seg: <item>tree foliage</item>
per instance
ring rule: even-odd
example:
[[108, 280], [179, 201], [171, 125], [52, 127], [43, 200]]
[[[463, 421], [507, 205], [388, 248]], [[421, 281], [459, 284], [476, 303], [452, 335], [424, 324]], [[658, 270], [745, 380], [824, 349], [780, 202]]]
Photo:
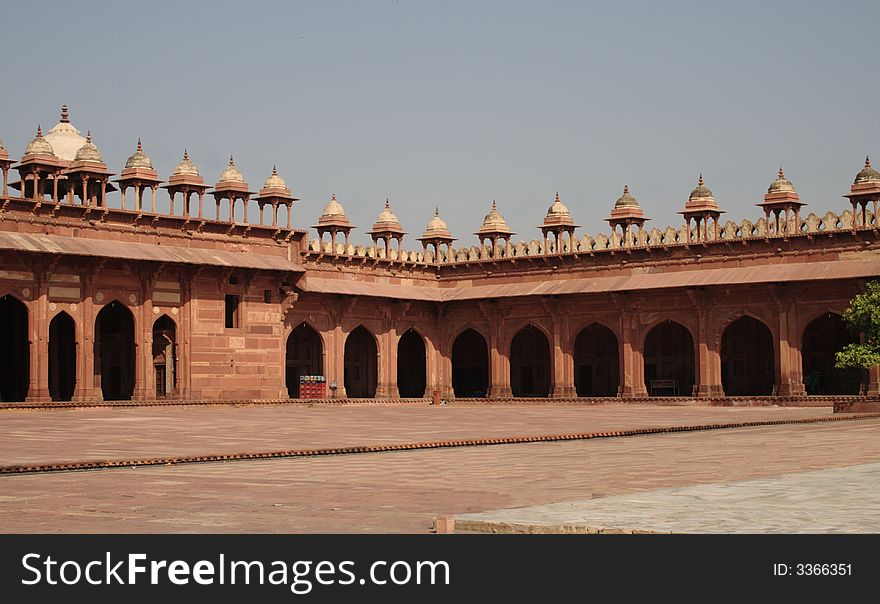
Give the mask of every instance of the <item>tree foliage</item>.
[[865, 292], [856, 296], [842, 316], [851, 330], [864, 334], [862, 344], [849, 344], [841, 351], [836, 354], [836, 368], [868, 368], [873, 366], [880, 365], [880, 281], [872, 281], [867, 283]]

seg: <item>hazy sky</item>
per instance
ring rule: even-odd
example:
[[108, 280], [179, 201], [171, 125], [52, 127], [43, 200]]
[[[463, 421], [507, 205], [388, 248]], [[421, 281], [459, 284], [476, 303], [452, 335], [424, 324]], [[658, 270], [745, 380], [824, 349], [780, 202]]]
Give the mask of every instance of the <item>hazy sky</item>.
[[3, 4], [0, 25], [5, 75], [0, 93], [0, 137], [13, 156], [19, 156], [40, 122], [46, 130], [57, 122], [60, 104], [68, 103], [75, 127], [91, 130], [110, 168], [118, 172], [140, 136], [160, 175], [166, 179], [186, 147], [208, 183], [214, 184], [231, 154], [253, 189], [258, 189], [275, 163], [300, 201], [293, 212], [296, 227], [311, 227], [334, 192], [356, 226], [354, 241], [362, 242], [387, 196], [409, 234], [411, 250], [438, 204], [454, 235], [469, 243], [493, 199], [521, 238], [534, 238], [557, 189], [584, 233], [598, 233], [626, 182], [655, 226], [679, 225], [681, 208], [701, 171], [729, 219], [758, 218], [758, 203], [781, 163], [811, 211], [842, 210], [849, 187], [866, 154], [880, 156], [880, 70], [877, 63], [880, 2], [526, 2], [377, 0], [345, 2], [49, 2], [31, 1]]

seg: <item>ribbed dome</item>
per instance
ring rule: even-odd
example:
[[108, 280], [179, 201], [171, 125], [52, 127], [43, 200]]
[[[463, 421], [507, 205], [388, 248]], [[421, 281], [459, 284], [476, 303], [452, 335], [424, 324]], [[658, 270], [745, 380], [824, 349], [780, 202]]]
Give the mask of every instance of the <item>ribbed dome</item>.
[[697, 187], [692, 190], [689, 196], [689, 200], [699, 199], [710, 198], [714, 197], [710, 189], [706, 186], [705, 186], [702, 174], [700, 174]]
[[273, 168], [271, 175], [265, 180], [263, 187], [265, 189], [275, 188], [278, 189], [288, 189], [285, 180], [278, 175], [275, 165]]
[[544, 221], [545, 224], [561, 225], [562, 224], [573, 224], [573, 220], [567, 207], [562, 203], [558, 192], [557, 191], [554, 203], [549, 207], [546, 215]]
[[615, 209], [634, 208], [639, 208], [639, 205], [635, 197], [630, 194], [628, 187], [629, 186], [625, 184], [622, 196], [617, 199], [614, 206]]
[[490, 212], [485, 216], [482, 224], [479, 230], [479, 233], [497, 233], [512, 234], [503, 216], [497, 211], [496, 202], [493, 200]]
[[43, 136], [40, 125], [38, 127], [36, 137], [27, 145], [24, 156], [35, 155], [46, 155], [56, 157], [52, 146]]
[[339, 216], [345, 217], [346, 215], [343, 207], [336, 199], [335, 194], [333, 194], [329, 203], [325, 205], [321, 218], [321, 220], [328, 218]]
[[99, 149], [92, 142], [90, 131], [87, 134], [86, 142], [77, 152], [73, 161], [80, 162], [103, 163]]
[[219, 182], [228, 183], [245, 183], [244, 179], [242, 175], [236, 167], [232, 156], [230, 156], [229, 164], [220, 177]]
[[184, 175], [199, 176], [198, 168], [190, 161], [187, 150], [185, 150], [182, 160], [175, 168], [172, 175], [180, 176]]
[[429, 223], [422, 237], [424, 239], [435, 239], [439, 238], [450, 239], [452, 238], [451, 234], [445, 221], [440, 218], [439, 213], [439, 208], [435, 208], [435, 214]]
[[770, 186], [768, 189], [768, 193], [775, 193], [788, 192], [795, 193], [796, 191], [792, 183], [788, 180], [785, 177], [782, 167], [780, 166], [777, 178]]
[[373, 231], [390, 230], [398, 230], [402, 228], [396, 215], [391, 211], [390, 200], [386, 198], [385, 206], [378, 216], [373, 226]]
[[80, 131], [73, 126], [70, 122], [69, 117], [68, 107], [64, 104], [61, 109], [61, 115], [59, 123], [47, 132], [45, 138], [51, 145], [56, 156], [61, 159], [68, 161], [74, 161], [79, 150], [86, 143], [86, 139], [81, 135]]
[[142, 143], [139, 137], [136, 150], [126, 161], [125, 168], [130, 169], [136, 168], [151, 169], [153, 168], [150, 158], [143, 152]]
[[[872, 167], [869, 157], [866, 157], [864, 167], [857, 175], [854, 182], [856, 184], [864, 182], [869, 182], [880, 181], [880, 173]], [[2, 147], [1, 143], [0, 147]]]

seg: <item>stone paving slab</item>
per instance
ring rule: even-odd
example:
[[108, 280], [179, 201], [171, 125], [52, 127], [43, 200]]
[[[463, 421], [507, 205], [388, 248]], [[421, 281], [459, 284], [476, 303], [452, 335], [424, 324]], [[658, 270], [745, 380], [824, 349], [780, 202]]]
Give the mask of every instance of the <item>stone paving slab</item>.
[[48, 411], [24, 410], [0, 411], [0, 466], [237, 453], [328, 447], [341, 447], [424, 441], [606, 431], [640, 428], [820, 417], [831, 414], [831, 408], [631, 406], [593, 407], [484, 405], [480, 406], [299, 407], [285, 406], [98, 408]]
[[787, 474], [780, 476], [732, 482], [643, 491], [625, 495], [459, 515], [454, 518], [455, 530], [500, 533], [853, 533], [880, 533], [880, 462], [831, 469]]
[[[207, 532], [211, 533], [264, 532], [424, 533], [431, 530], [433, 517], [629, 494], [662, 488], [725, 482], [880, 461], [880, 420], [780, 426], [615, 439], [415, 451], [362, 455], [43, 474], [0, 476], [0, 532]], [[842, 514], [847, 512], [847, 499], [844, 493], [837, 503]]]

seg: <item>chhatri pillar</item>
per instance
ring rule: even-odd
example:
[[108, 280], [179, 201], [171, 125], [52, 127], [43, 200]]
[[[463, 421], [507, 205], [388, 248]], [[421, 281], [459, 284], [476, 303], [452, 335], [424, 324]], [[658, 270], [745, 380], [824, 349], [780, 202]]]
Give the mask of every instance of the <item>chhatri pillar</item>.
[[99, 149], [93, 144], [90, 130], [87, 135], [86, 142], [77, 152], [73, 161], [67, 169], [61, 173], [67, 178], [69, 184], [68, 193], [68, 202], [72, 204], [74, 196], [78, 196], [83, 206], [106, 208], [106, 194], [111, 173], [103, 161]]
[[384, 241], [385, 258], [389, 260], [391, 251], [390, 242], [393, 239], [397, 241], [398, 259], [402, 259], [402, 240], [405, 233], [396, 215], [391, 211], [390, 200], [386, 199], [385, 206], [378, 216], [372, 228], [368, 233], [371, 237], [376, 247], [376, 254], [378, 258], [378, 240]]
[[2, 189], [0, 189], [2, 196], [8, 196], [8, 174], [10, 166], [15, 162], [9, 159], [9, 155], [3, 144], [3, 140], [0, 140], [0, 171], [2, 171]]
[[253, 192], [248, 191], [248, 185], [234, 163], [234, 158], [230, 156], [229, 163], [211, 193], [214, 197], [216, 202], [216, 220], [220, 221], [220, 207], [222, 200], [229, 199], [229, 223], [235, 223], [235, 209], [236, 201], [241, 200], [243, 204], [243, 223], [248, 225], [248, 202]]
[[555, 240], [555, 254], [562, 254], [562, 238], [563, 234], [567, 234], [569, 243], [569, 251], [574, 251], [574, 230], [580, 226], [575, 224], [571, 215], [568, 209], [561, 201], [557, 191], [555, 200], [548, 209], [546, 216], [540, 228], [543, 234], [544, 246], [544, 255], [549, 254], [549, 234], [553, 232]]
[[[719, 239], [719, 219], [722, 213], [711, 191], [704, 183], [702, 174], [700, 174], [697, 187], [692, 190], [686, 203], [683, 211], [679, 212], [684, 218], [689, 241], [704, 242]], [[691, 222], [694, 222], [695, 234], [691, 240]], [[709, 225], [710, 219], [713, 223], [713, 228], [710, 233]]]
[[866, 228], [871, 226], [868, 221], [867, 216], [868, 205], [872, 203], [873, 221], [873, 229], [880, 229], [880, 220], [877, 215], [878, 211], [878, 202], [880, 202], [880, 173], [871, 166], [870, 158], [866, 157], [864, 168], [857, 174], [849, 194], [843, 195], [851, 201], [853, 216], [853, 230], [859, 227]]
[[284, 179], [279, 176], [274, 165], [272, 173], [266, 180], [258, 195], [254, 199], [258, 202], [260, 219], [260, 225], [264, 225], [264, 209], [267, 204], [272, 208], [272, 222], [271, 226], [278, 227], [278, 210], [279, 206], [283, 206], [287, 208], [287, 229], [292, 228], [292, 204], [300, 199], [294, 198]]
[[435, 208], [435, 214], [429, 223], [421, 238], [417, 239], [423, 244], [423, 249], [426, 253], [429, 245], [434, 246], [434, 264], [440, 263], [441, 246], [446, 244], [447, 254], [447, 262], [452, 261], [452, 250], [451, 245], [456, 240], [451, 234], [446, 223], [439, 217], [439, 208]]
[[[209, 188], [205, 183], [204, 178], [200, 176], [198, 169], [190, 159], [187, 150], [185, 150], [181, 161], [175, 168], [167, 183], [160, 187], [167, 190], [170, 198], [169, 215], [174, 216], [175, 212], [174, 206], [177, 193], [182, 193], [184, 210], [183, 214], [186, 218], [190, 216], [190, 199], [193, 193], [198, 196], [198, 219], [203, 220], [203, 204], [205, 191]], [[153, 212], [157, 211], [154, 206]]]
[[486, 259], [485, 254], [485, 241], [491, 242], [491, 258], [498, 258], [498, 241], [501, 240], [505, 242], [505, 247], [510, 241], [510, 239], [515, 233], [511, 231], [502, 215], [498, 212], [495, 200], [493, 200], [490, 212], [486, 215], [480, 228], [475, 234], [479, 238], [481, 259]]
[[121, 194], [121, 208], [126, 210], [125, 192], [130, 187], [134, 189], [135, 196], [133, 209], [139, 213], [144, 211], [143, 204], [143, 194], [148, 188], [151, 192], [151, 212], [156, 213], [156, 196], [158, 188], [162, 181], [153, 167], [151, 160], [143, 151], [141, 140], [138, 139], [136, 150], [128, 159], [119, 177], [116, 181], [119, 185]]
[[345, 255], [349, 255], [350, 232], [354, 228], [351, 224], [342, 206], [337, 200], [335, 194], [333, 194], [330, 201], [326, 204], [318, 221], [318, 224], [312, 227], [317, 230], [320, 242], [320, 249], [323, 254], [323, 238], [325, 233], [330, 233], [331, 249], [331, 253], [336, 255], [336, 237], [337, 233], [343, 233], [345, 238]]
[[[641, 240], [640, 236], [643, 230], [644, 223], [650, 219], [646, 218], [635, 197], [631, 195], [627, 185], [625, 185], [622, 196], [617, 199], [611, 213], [611, 215], [607, 220], [615, 233], [619, 226], [622, 230], [624, 245], [627, 249], [633, 247], [635, 238], [636, 242]], [[635, 235], [632, 230], [633, 225], [638, 228], [638, 235]]]
[[[44, 195], [51, 191], [53, 202], [57, 204], [59, 200], [58, 180], [66, 164], [56, 156], [50, 143], [43, 137], [41, 127], [38, 126], [36, 136], [27, 146], [24, 154], [15, 168], [19, 173], [21, 181], [18, 185], [21, 197], [31, 199], [38, 202], [42, 200]], [[48, 190], [48, 178], [52, 179], [52, 188]], [[13, 187], [17, 186], [13, 182]]]
[[781, 165], [776, 180], [770, 185], [762, 203], [755, 204], [759, 207], [763, 208], [767, 225], [768, 237], [771, 224], [774, 228], [774, 234], [778, 236], [782, 235], [787, 236], [789, 232], [789, 223], [793, 219], [794, 223], [793, 232], [797, 234], [800, 230], [800, 221], [799, 214], [800, 208], [806, 204], [799, 201], [799, 197], [792, 183], [786, 179]]

